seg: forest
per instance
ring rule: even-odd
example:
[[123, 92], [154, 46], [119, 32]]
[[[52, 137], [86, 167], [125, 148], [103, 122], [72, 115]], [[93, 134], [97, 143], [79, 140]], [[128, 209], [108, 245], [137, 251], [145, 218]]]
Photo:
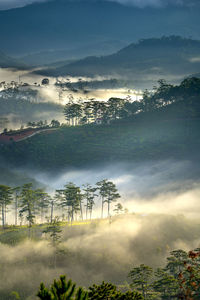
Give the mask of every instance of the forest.
[[[55, 130], [41, 133], [23, 141], [1, 146], [2, 169], [0, 191], [1, 226], [0, 231], [1, 268], [0, 299], [46, 299], [50, 300], [79, 299], [133, 299], [137, 300], [148, 299], [198, 299], [200, 290], [200, 249], [196, 247], [199, 243], [199, 223], [195, 218], [191, 219], [181, 214], [176, 215], [175, 205], [181, 194], [183, 207], [189, 186], [191, 205], [197, 205], [198, 193], [198, 167], [195, 162], [199, 157], [199, 103], [200, 79], [191, 77], [184, 80], [178, 85], [169, 84], [162, 79], [152, 91], [145, 91], [142, 100], [111, 98], [106, 102], [93, 100], [76, 102], [72, 99], [59, 112], [65, 116], [65, 125], [56, 120], [50, 124], [33, 121], [27, 122], [27, 128], [49, 128], [53, 126]], [[56, 181], [56, 176], [63, 171], [92, 165], [96, 167], [105, 162], [115, 166], [119, 161], [126, 162], [132, 169], [132, 163], [147, 166], [149, 161], [168, 160], [166, 164], [171, 164], [169, 158], [177, 161], [186, 160], [194, 162], [190, 170], [187, 166], [188, 174], [179, 175], [180, 185], [172, 185], [176, 175], [172, 176], [164, 164], [163, 168], [166, 175], [164, 180], [167, 190], [171, 189], [173, 201], [171, 209], [175, 214], [165, 213], [161, 210], [156, 213], [142, 213], [127, 209], [128, 203], [118, 187], [117, 181], [103, 177], [95, 183], [86, 183], [85, 174], [81, 175], [81, 184], [66, 179], [64, 184], [58, 188], [47, 187], [39, 181], [40, 173], [45, 171], [52, 176], [51, 182]], [[162, 202], [163, 182], [157, 180], [156, 185], [161, 184], [160, 189], [147, 184], [147, 191], [139, 201], [141, 208], [145, 197], [151, 203], [153, 197], [158, 197], [158, 203]], [[20, 178], [13, 177], [18, 167], [24, 165], [30, 177], [22, 173]], [[149, 176], [155, 176], [154, 168], [161, 169], [153, 165]], [[35, 181], [31, 175], [30, 170], [36, 172]], [[146, 189], [145, 184], [140, 181], [141, 188]], [[166, 200], [170, 203], [170, 197], [167, 193]], [[98, 173], [100, 169], [96, 168], [94, 172]], [[146, 181], [145, 172], [141, 171]], [[181, 187], [184, 181], [185, 190]], [[191, 185], [191, 177], [195, 183]], [[133, 172], [137, 172], [135, 166]], [[187, 205], [185, 212], [189, 209]]]

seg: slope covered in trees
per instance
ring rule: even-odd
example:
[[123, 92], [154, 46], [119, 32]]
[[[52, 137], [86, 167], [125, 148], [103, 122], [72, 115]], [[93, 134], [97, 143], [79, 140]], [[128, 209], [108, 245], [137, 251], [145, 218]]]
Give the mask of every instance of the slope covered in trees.
[[[15, 166], [31, 166], [48, 170], [56, 170], [58, 171], [67, 167], [92, 165], [118, 161], [137, 161], [172, 158], [195, 159], [199, 157], [200, 149], [199, 139], [200, 117], [199, 97], [200, 79], [191, 78], [183, 81], [180, 86], [175, 86], [169, 85], [162, 81], [154, 94], [145, 93], [142, 101], [125, 104], [121, 109], [122, 117], [114, 113], [111, 117], [110, 124], [105, 124], [97, 125], [93, 123], [80, 126], [65, 126], [58, 129], [50, 134], [43, 133], [28, 140], [1, 147], [0, 152], [2, 158]], [[115, 108], [112, 112], [116, 112]]]

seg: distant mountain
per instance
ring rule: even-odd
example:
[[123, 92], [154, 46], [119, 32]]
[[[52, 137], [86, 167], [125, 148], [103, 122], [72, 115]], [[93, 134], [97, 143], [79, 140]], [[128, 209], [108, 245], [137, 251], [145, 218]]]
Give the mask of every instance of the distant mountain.
[[9, 56], [7, 56], [7, 55], [0, 51], [0, 68], [10, 68], [23, 69], [27, 69], [27, 67], [24, 63], [19, 60], [13, 58]]
[[117, 52], [111, 55], [99, 57], [90, 57], [61, 66], [57, 68], [42, 70], [38, 72], [43, 75], [56, 76], [70, 75], [75, 76], [113, 75], [112, 76], [131, 78], [137, 81], [145, 81], [157, 79], [170, 77], [170, 80], [182, 78], [191, 74], [199, 72], [200, 68], [200, 58], [198, 62], [197, 58], [200, 57], [200, 41], [196, 40], [182, 38], [177, 36], [169, 36], [171, 37], [154, 38], [141, 40], [137, 43], [133, 43]]
[[115, 40], [127, 43], [138, 40], [142, 37], [147, 38], [154, 36], [156, 37], [173, 34], [187, 36], [191, 35], [195, 38], [200, 38], [199, 25], [200, 27], [200, 7], [194, 7], [189, 8], [182, 6], [177, 7], [173, 6], [168, 6], [164, 8], [153, 8], [147, 7], [142, 9], [131, 6], [127, 6], [113, 1], [95, 0], [54, 0], [49, 2], [37, 3], [20, 8], [4, 11], [0, 11], [0, 18], [1, 38], [1, 49], [6, 53], [23, 56], [21, 55], [50, 50], [54, 50], [78, 48], [97, 43], [103, 43], [106, 41]]
[[80, 47], [62, 50], [50, 50], [34, 53], [24, 56], [20, 57], [21, 60], [30, 65], [38, 66], [42, 66], [55, 63], [69, 60], [69, 61], [77, 59], [85, 58], [86, 56], [93, 55], [107, 55], [112, 53], [116, 51], [125, 46], [126, 43], [119, 41], [105, 41], [103, 42], [90, 44]]

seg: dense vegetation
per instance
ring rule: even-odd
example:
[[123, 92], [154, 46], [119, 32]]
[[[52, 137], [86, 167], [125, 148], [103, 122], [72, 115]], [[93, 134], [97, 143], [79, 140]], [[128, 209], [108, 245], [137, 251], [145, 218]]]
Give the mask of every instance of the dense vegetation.
[[67, 283], [65, 276], [61, 276], [59, 281], [54, 280], [54, 282], [49, 290], [45, 287], [43, 283], [40, 285], [40, 289], [37, 295], [41, 300], [54, 299], [62, 300], [72, 299], [88, 299], [95, 300], [120, 299], [133, 300], [146, 299], [150, 300], [157, 299], [174, 299], [197, 300], [199, 299], [200, 287], [200, 249], [198, 248], [188, 253], [180, 249], [170, 252], [171, 256], [167, 258], [167, 265], [163, 268], [159, 268], [155, 271], [150, 267], [143, 264], [137, 267], [135, 267], [128, 273], [131, 280], [130, 286], [138, 291], [128, 291], [124, 293], [117, 289], [115, 285], [102, 282], [101, 286], [95, 284], [89, 288], [88, 292], [80, 288], [76, 292], [75, 298], [73, 296], [75, 288], [70, 279]]
[[[50, 133], [43, 133], [28, 140], [1, 147], [0, 152], [2, 158], [16, 166], [32, 165], [36, 168], [40, 168], [48, 170], [63, 169], [68, 166], [82, 166], [107, 162], [122, 161], [136, 161], [156, 159], [177, 158], [196, 159], [200, 152], [199, 138], [200, 117], [200, 104], [199, 100], [200, 80], [196, 78], [185, 79], [179, 86], [168, 85], [162, 80], [159, 86], [153, 94], [145, 93], [142, 101], [135, 101], [131, 103], [118, 99], [113, 99], [109, 107], [109, 116], [105, 110], [106, 117], [108, 115], [110, 122], [105, 124], [97, 125], [93, 123], [80, 126], [70, 126], [62, 127], [55, 131]], [[97, 106], [102, 105], [107, 106], [100, 102]], [[81, 107], [79, 106], [78, 113], [80, 114]], [[80, 117], [75, 116], [79, 121]], [[101, 108], [101, 115], [103, 111]]]

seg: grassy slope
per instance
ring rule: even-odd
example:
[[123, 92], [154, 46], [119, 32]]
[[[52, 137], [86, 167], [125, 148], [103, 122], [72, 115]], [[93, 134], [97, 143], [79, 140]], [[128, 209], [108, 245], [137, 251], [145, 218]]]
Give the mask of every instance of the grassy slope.
[[4, 159], [13, 165], [22, 167], [27, 166], [33, 166], [38, 169], [59, 171], [67, 167], [82, 167], [88, 165], [92, 165], [118, 161], [138, 161], [176, 158], [181, 159], [196, 159], [199, 155], [200, 143], [199, 139], [200, 119], [198, 116], [194, 118], [184, 117], [184, 113], [175, 114], [173, 108], [164, 108], [161, 110], [153, 113], [141, 114], [134, 118], [124, 121], [120, 120], [110, 125], [88, 125], [76, 127], [65, 127], [50, 133], [42, 133], [24, 141], [1, 147], [0, 152]]

